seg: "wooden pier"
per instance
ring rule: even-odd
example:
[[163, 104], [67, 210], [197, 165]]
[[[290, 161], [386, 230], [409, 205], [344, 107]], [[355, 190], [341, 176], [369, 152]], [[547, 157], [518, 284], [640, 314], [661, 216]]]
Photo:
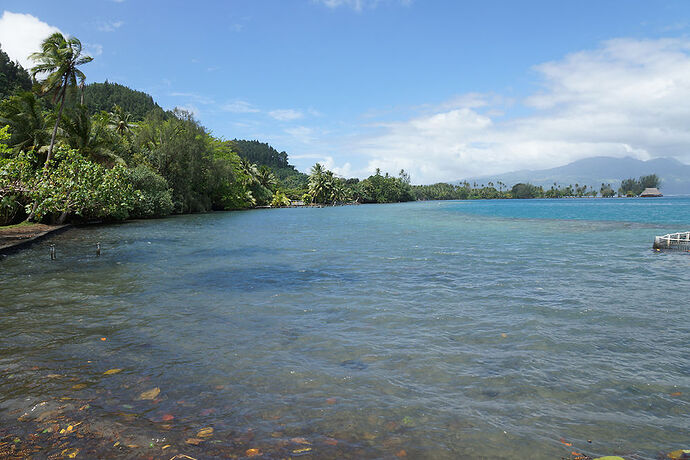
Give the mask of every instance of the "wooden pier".
[[690, 251], [690, 232], [683, 232], [679, 233], [674, 233], [661, 236], [656, 236], [654, 241], [653, 248], [657, 250], [666, 249], [673, 249], [677, 250]]

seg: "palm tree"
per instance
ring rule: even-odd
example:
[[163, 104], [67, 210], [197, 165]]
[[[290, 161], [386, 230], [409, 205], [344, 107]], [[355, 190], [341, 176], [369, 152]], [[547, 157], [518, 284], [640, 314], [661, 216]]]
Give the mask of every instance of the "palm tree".
[[46, 123], [43, 114], [43, 107], [40, 101], [33, 92], [22, 92], [4, 101], [0, 105], [0, 125], [10, 125], [11, 135], [9, 140], [9, 144], [15, 152], [34, 150], [38, 150], [47, 145], [49, 141], [49, 132], [46, 128]]
[[258, 182], [257, 177], [259, 173], [257, 166], [247, 159], [243, 157], [240, 157], [239, 165], [240, 167], [240, 171], [246, 176], [244, 180], [245, 184], [243, 185], [250, 185]]
[[311, 169], [311, 173], [309, 180], [308, 190], [313, 202], [318, 203], [326, 203], [330, 192], [330, 178], [327, 174], [331, 171], [326, 171], [320, 163], [316, 163]]
[[278, 185], [278, 181], [274, 173], [268, 168], [263, 166], [257, 171], [256, 178], [261, 185], [268, 189], [272, 191], [276, 189]]
[[347, 199], [347, 191], [344, 184], [344, 181], [337, 178], [334, 178], [331, 185], [329, 198], [333, 204], [341, 203]]
[[52, 155], [58, 128], [62, 115], [67, 89], [77, 87], [77, 81], [83, 84], [86, 76], [77, 67], [93, 60], [91, 56], [81, 56], [82, 46], [80, 41], [74, 37], [67, 39], [58, 31], [43, 41], [40, 52], [34, 53], [29, 57], [37, 63], [31, 70], [33, 78], [40, 74], [46, 76], [41, 82], [42, 93], [52, 94], [54, 103], [59, 102], [59, 111], [56, 119], [46, 160], [44, 167], [47, 167]]
[[126, 135], [131, 133], [131, 128], [137, 125], [131, 122], [131, 114], [127, 112], [118, 105], [116, 103], [109, 114], [110, 119], [109, 124], [114, 131], [118, 134], [122, 136]]
[[316, 163], [311, 169], [311, 176], [320, 176], [326, 171], [320, 163]]
[[86, 106], [81, 105], [72, 110], [67, 110], [67, 116], [63, 119], [61, 131], [63, 139], [73, 148], [79, 150], [79, 152], [99, 163], [111, 165], [115, 163], [124, 163], [124, 160], [113, 152], [110, 147], [114, 144], [109, 137], [114, 135], [107, 128], [108, 120], [107, 115], [96, 115], [93, 119], [89, 114]]

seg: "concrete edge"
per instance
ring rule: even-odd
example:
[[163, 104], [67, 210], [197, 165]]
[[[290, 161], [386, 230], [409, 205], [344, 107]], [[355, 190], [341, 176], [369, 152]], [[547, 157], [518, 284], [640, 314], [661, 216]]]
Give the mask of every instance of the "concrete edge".
[[49, 236], [52, 236], [64, 232], [73, 226], [70, 224], [66, 224], [41, 233], [31, 238], [29, 238], [10, 243], [0, 247], [0, 255], [8, 255], [29, 247], [35, 243]]

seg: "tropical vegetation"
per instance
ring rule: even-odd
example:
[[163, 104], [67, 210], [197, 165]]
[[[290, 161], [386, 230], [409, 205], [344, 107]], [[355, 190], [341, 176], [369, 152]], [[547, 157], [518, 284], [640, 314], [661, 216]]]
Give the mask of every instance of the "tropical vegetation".
[[637, 179], [631, 178], [623, 180], [618, 191], [619, 196], [638, 196], [647, 188], [659, 188], [661, 183], [660, 178], [655, 174], [642, 176]]
[[[402, 169], [396, 177], [379, 171], [364, 179], [340, 177], [317, 162], [306, 175], [289, 163], [288, 154], [258, 140], [224, 139], [215, 137], [189, 113], [179, 109], [164, 111], [148, 94], [111, 82], [85, 84], [86, 77], [81, 68], [93, 59], [83, 54], [80, 40], [55, 33], [42, 42], [41, 51], [32, 55], [35, 65], [29, 73], [0, 50], [0, 226], [27, 220], [50, 222], [108, 220], [163, 217], [171, 214], [243, 209], [262, 206], [281, 207], [297, 203], [323, 205], [355, 203], [390, 203], [419, 200], [534, 198], [553, 198], [616, 195], [610, 184], [602, 184], [599, 191], [584, 185], [552, 185], [548, 190], [525, 182], [509, 186], [501, 182], [418, 185], [412, 187], [409, 174]], [[618, 196], [637, 195], [646, 187], [658, 187], [660, 182], [656, 174], [622, 181]]]

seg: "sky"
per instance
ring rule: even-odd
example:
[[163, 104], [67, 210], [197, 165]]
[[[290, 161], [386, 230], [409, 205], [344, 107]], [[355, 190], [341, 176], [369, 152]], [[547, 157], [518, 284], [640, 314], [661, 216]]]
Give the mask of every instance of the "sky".
[[27, 56], [54, 30], [79, 38], [93, 61], [82, 68], [89, 82], [117, 82], [152, 95], [164, 109], [185, 108], [217, 137], [261, 140], [289, 153], [290, 162], [305, 173], [317, 161], [342, 176], [365, 178], [377, 168], [395, 174], [405, 168], [415, 184], [448, 181], [524, 169], [545, 169], [592, 156], [632, 157], [644, 160], [669, 156], [690, 164], [690, 1], [585, 0], [477, 0], [202, 0], [195, 2], [172, 0], [0, 0], [0, 47], [28, 69], [32, 65]]

